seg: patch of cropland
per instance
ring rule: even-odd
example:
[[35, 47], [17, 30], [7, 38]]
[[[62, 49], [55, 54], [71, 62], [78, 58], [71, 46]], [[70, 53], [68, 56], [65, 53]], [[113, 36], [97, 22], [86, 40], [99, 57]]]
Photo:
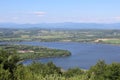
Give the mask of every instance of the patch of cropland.
[[[120, 37], [120, 30], [105, 30], [95, 29], [91, 30], [93, 29], [86, 30], [88, 29], [73, 30], [57, 29], [38, 29], [40, 28], [34, 29], [33, 28], [27, 29], [2, 29], [4, 28], [0, 29], [0, 41], [36, 41], [51, 42], [57, 41], [64, 42], [103, 42], [105, 38], [106, 39], [109, 40], [118, 39], [119, 41]], [[109, 44], [109, 41], [108, 42]]]

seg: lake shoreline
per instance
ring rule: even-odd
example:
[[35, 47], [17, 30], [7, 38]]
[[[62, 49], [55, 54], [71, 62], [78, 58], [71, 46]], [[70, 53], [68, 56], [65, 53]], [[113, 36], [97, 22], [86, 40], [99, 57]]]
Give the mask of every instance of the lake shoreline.
[[[93, 42], [95, 41], [90, 42], [80, 41], [82, 42], [78, 41], [79, 42], [75, 41], [28, 41], [25, 40], [21, 41], [0, 41], [0, 43], [11, 44], [13, 43], [26, 42], [44, 42], [42, 43], [47, 42], [60, 42], [67, 43], [71, 42], [76, 43], [88, 43], [101, 44], [106, 44], [111, 45], [120, 46], [120, 44], [111, 43], [101, 42]], [[1, 45], [2, 44], [0, 44], [0, 45]]]
[[[43, 57], [37, 60], [38, 61], [45, 63], [49, 62], [50, 61], [51, 61], [56, 65], [64, 69], [67, 69], [77, 67], [84, 69], [89, 69], [92, 65], [96, 65], [94, 64], [99, 60], [104, 60], [109, 64], [113, 62], [120, 62], [119, 55], [120, 51], [120, 47], [119, 46], [115, 46], [107, 44], [95, 43], [91, 42], [93, 43], [87, 42], [88, 43], [83, 42], [85, 43], [79, 42], [16, 42], [12, 43], [9, 44], [18, 44], [37, 46], [42, 46], [50, 48], [57, 49], [67, 50], [71, 52], [71, 56], [67, 57], [58, 57], [60, 58], [53, 57], [49, 57], [47, 58]], [[26, 60], [24, 64], [27, 64], [32, 62], [28, 60], [27, 62]]]

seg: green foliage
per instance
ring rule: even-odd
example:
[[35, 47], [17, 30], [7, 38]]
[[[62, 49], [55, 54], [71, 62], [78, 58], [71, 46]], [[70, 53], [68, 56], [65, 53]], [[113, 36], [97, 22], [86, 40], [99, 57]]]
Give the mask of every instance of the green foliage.
[[9, 70], [12, 74], [13, 72], [13, 71], [16, 67], [17, 62], [19, 61], [19, 57], [17, 55], [15, 51], [7, 51], [1, 50], [0, 53], [0, 63], [3, 64], [3, 68], [6, 70]]
[[84, 74], [84, 71], [78, 68], [74, 68], [72, 69], [68, 69], [64, 74], [64, 76], [68, 78], [69, 77], [74, 77], [75, 76]]
[[89, 71], [88, 70], [88, 75], [90, 78], [94, 76], [94, 79], [97, 80], [97, 79], [104, 80], [106, 68], [107, 66], [104, 61], [98, 61], [96, 65], [91, 67]]
[[13, 80], [9, 78], [11, 78], [11, 72], [10, 74], [9, 70], [7, 70], [3, 69], [3, 65], [1, 63], [0, 66], [0, 80]]
[[22, 66], [18, 66], [16, 70], [14, 70], [14, 80], [37, 80], [37, 76], [36, 78], [35, 75], [27, 68], [21, 65]]
[[113, 63], [109, 65], [105, 64], [105, 62], [103, 61], [98, 61], [98, 62], [95, 66], [91, 67], [89, 71], [88, 72], [88, 76], [91, 78], [95, 78], [92, 80], [120, 80], [120, 63]]
[[60, 68], [55, 66], [52, 62], [50, 62], [46, 64], [38, 63], [34, 63], [28, 66], [28, 67], [30, 70], [30, 72], [31, 70], [33, 74], [42, 74], [40, 75], [44, 76], [52, 74], [61, 74], [61, 72]]
[[21, 60], [28, 59], [33, 59], [45, 57], [60, 57], [69, 56], [72, 54], [67, 50], [54, 49], [42, 47], [33, 46], [21, 45], [12, 45], [8, 44], [10, 45], [3, 45], [0, 47], [8, 51], [15, 50], [18, 52], [17, 55], [18, 56], [19, 56]]
[[[17, 62], [19, 61], [19, 57], [17, 56], [15, 51], [10, 51], [0, 50], [0, 60], [1, 72], [1, 76], [3, 79], [4, 80], [4, 79], [7, 80], [9, 80], [5, 78], [8, 78], [13, 79], [14, 77], [13, 73], [14, 75], [14, 70], [15, 70], [17, 66]], [[3, 75], [4, 74], [6, 75]]]
[[52, 62], [46, 63], [48, 64], [37, 63], [35, 62], [30, 65], [26, 66], [24, 66], [20, 64], [19, 65], [19, 60], [20, 60], [18, 56], [17, 56], [15, 51], [8, 51], [0, 50], [0, 80], [120, 80], [120, 63], [113, 63], [108, 65], [103, 61], [98, 61], [96, 65], [92, 66], [89, 70], [82, 70], [78, 68], [69, 69], [65, 71], [61, 71], [61, 69], [60, 68], [55, 66]]
[[113, 63], [109, 65], [108, 64], [106, 72], [105, 73], [108, 80], [120, 80], [120, 63]]

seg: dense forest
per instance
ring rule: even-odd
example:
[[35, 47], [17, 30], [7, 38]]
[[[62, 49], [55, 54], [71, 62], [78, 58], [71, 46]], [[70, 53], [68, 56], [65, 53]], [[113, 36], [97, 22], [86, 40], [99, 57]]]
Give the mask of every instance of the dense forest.
[[83, 70], [79, 68], [75, 68], [66, 70], [63, 70], [59, 67], [57, 67], [51, 62], [44, 64], [36, 62], [33, 62], [32, 64], [25, 66], [20, 63], [19, 64], [20, 58], [17, 54], [16, 52], [12, 51], [8, 51], [1, 49], [0, 52], [0, 80], [120, 80], [120, 63], [117, 63], [107, 64], [103, 61], [99, 61], [95, 64], [97, 65], [92, 66], [89, 70]]

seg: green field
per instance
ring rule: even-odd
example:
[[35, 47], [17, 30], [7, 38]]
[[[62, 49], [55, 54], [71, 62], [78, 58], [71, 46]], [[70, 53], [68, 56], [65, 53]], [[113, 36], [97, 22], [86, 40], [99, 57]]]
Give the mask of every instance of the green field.
[[0, 41], [34, 41], [49, 42], [57, 42], [55, 41], [60, 42], [94, 42], [99, 39], [109, 39], [106, 41], [100, 41], [98, 42], [104, 43], [119, 44], [120, 44], [119, 40], [120, 38], [120, 30], [99, 30], [95, 29], [91, 30], [93, 29], [87, 30], [88, 29], [72, 30], [66, 30], [50, 29], [38, 29], [40, 28], [36, 29], [2, 29], [4, 28], [0, 29]]
[[120, 39], [108, 39], [104, 40], [101, 40], [102, 43], [115, 44], [120, 44]]

